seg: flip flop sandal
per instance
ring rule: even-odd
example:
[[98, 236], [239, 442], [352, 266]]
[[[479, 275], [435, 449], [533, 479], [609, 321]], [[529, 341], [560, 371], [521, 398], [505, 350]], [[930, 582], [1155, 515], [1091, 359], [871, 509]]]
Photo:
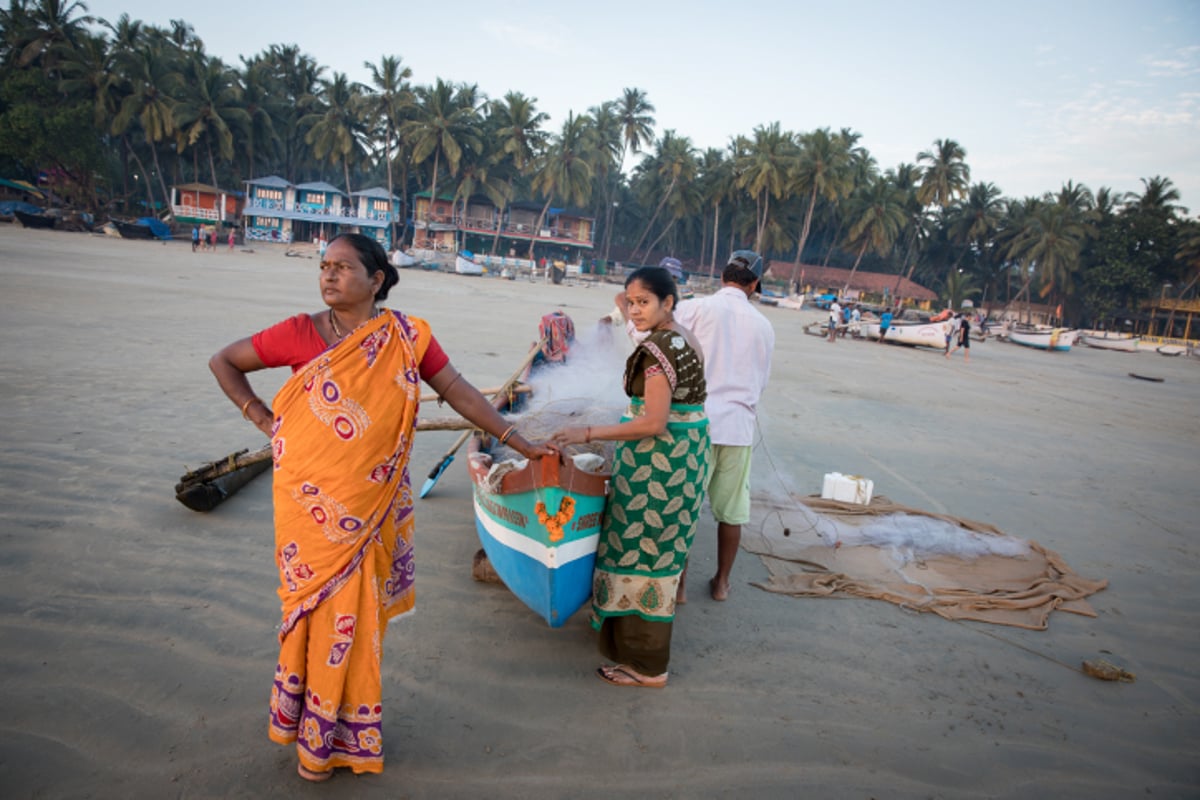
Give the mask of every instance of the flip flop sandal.
[[319, 771], [315, 771], [307, 768], [302, 764], [298, 764], [298, 774], [303, 778], [311, 782], [323, 782], [329, 780], [333, 774], [333, 770]]
[[596, 669], [597, 676], [605, 682], [616, 686], [642, 688], [664, 688], [667, 684], [667, 673], [654, 677], [643, 676], [630, 668], [622, 665], [602, 666]]

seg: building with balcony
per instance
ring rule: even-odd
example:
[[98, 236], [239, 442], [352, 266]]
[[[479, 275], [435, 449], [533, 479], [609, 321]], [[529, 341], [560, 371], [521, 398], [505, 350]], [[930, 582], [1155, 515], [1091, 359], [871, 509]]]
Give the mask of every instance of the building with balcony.
[[348, 195], [330, 184], [323, 182], [293, 184], [276, 175], [248, 181], [244, 212], [246, 240], [285, 243], [330, 239], [342, 232], [360, 232], [376, 240], [387, 250], [391, 250], [391, 223], [399, 220], [399, 200], [383, 188], [375, 187]]
[[206, 225], [235, 226], [240, 223], [245, 193], [223, 189], [200, 183], [191, 183], [171, 187], [171, 209], [175, 220], [180, 223]]
[[465, 204], [455, 203], [452, 194], [439, 195], [433, 203], [428, 190], [415, 195], [413, 203], [414, 248], [447, 252], [462, 250], [527, 258], [532, 243], [535, 261], [545, 257], [548, 261], [578, 264], [594, 249], [595, 220], [580, 210], [550, 207], [539, 229], [537, 225], [543, 206], [535, 202], [519, 201], [511, 203], [501, 210], [483, 196], [472, 196]]

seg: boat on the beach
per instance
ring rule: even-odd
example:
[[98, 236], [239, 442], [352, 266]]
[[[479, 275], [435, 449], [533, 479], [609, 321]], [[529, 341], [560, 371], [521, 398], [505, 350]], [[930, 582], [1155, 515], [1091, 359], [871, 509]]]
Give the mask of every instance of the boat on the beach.
[[1007, 337], [1010, 342], [1037, 349], [1059, 351], [1069, 351], [1076, 340], [1078, 334], [1078, 330], [1037, 325], [1038, 326], [1013, 325], [1008, 332]]
[[[928, 314], [907, 310], [901, 319], [893, 319], [884, 337], [884, 342], [915, 346], [922, 346], [942, 349], [946, 348], [946, 337], [950, 330], [950, 323], [945, 320], [933, 321]], [[862, 324], [867, 338], [880, 339], [880, 324], [878, 320], [864, 320]]]
[[1173, 357], [1183, 355], [1187, 352], [1187, 347], [1167, 344], [1168, 345], [1162, 345], [1156, 348], [1156, 352], [1161, 355]]
[[152, 217], [143, 217], [133, 221], [128, 221], [115, 219], [111, 220], [122, 238], [131, 239], [151, 239], [155, 238], [166, 240], [171, 238], [170, 228], [164, 222]]
[[455, 272], [459, 274], [474, 275], [483, 275], [483, 269], [481, 265], [475, 263], [473, 254], [468, 251], [461, 251], [456, 254], [455, 263]]
[[20, 223], [24, 228], [37, 229], [50, 229], [54, 228], [57, 222], [57, 217], [38, 213], [32, 213], [18, 209], [13, 209], [13, 215]]
[[1134, 335], [1108, 331], [1084, 330], [1079, 332], [1079, 342], [1089, 347], [1122, 352], [1137, 352], [1139, 348], [1139, 337]]
[[[518, 458], [501, 460], [500, 448], [481, 432], [468, 441], [468, 467], [472, 480], [477, 533], [491, 566], [510, 591], [554, 628], [562, 626], [590, 598], [596, 549], [599, 540], [609, 474], [601, 456], [589, 452], [571, 457], [546, 456], [534, 462]], [[497, 400], [498, 408], [504, 413], [520, 411], [530, 395], [513, 395]], [[548, 364], [539, 358], [534, 363], [534, 372]]]

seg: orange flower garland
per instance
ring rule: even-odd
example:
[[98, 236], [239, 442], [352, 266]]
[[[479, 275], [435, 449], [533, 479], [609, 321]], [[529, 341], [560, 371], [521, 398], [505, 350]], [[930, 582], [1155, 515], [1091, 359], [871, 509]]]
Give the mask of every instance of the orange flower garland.
[[551, 517], [544, 502], [538, 501], [535, 506], [535, 510], [539, 523], [545, 527], [549, 534], [549, 540], [554, 543], [564, 538], [564, 525], [571, 520], [575, 512], [575, 500], [568, 496], [564, 496], [561, 501], [559, 511]]

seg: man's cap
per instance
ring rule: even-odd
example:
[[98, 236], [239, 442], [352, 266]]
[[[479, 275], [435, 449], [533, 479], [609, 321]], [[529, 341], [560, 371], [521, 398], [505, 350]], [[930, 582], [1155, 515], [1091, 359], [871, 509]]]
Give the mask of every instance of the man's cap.
[[737, 266], [748, 270], [757, 278], [761, 279], [763, 273], [764, 265], [762, 257], [752, 250], [737, 250], [732, 253], [728, 262], [728, 266]]
[[681, 280], [683, 276], [682, 264], [679, 259], [672, 257], [664, 257], [660, 262], [658, 266], [667, 270], [675, 280]]

